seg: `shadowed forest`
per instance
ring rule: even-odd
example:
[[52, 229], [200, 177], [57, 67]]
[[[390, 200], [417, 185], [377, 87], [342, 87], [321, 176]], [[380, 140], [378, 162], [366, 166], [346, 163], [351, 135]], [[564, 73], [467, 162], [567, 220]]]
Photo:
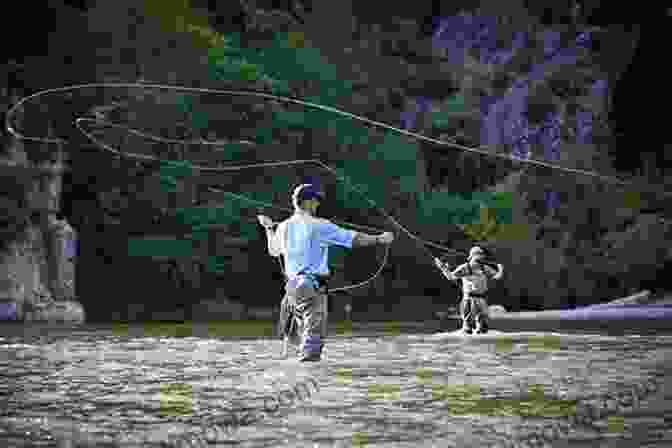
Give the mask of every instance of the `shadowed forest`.
[[[647, 288], [661, 296], [672, 288], [666, 276], [672, 260], [669, 196], [672, 145], [659, 109], [671, 95], [659, 57], [666, 49], [657, 37], [670, 21], [665, 8], [638, 11], [599, 2], [526, 2], [521, 0], [438, 2], [424, 1], [386, 7], [384, 15], [364, 2], [291, 1], [220, 2], [163, 0], [47, 2], [42, 10], [15, 13], [39, 35], [16, 46], [3, 64], [2, 103], [6, 111], [21, 98], [45, 89], [93, 82], [162, 84], [210, 89], [253, 90], [328, 106], [431, 138], [489, 152], [490, 156], [414, 138], [325, 110], [254, 97], [138, 88], [90, 88], [46, 95], [21, 107], [13, 125], [24, 135], [67, 139], [62, 146], [16, 139], [3, 130], [3, 159], [32, 171], [65, 160], [57, 215], [76, 229], [78, 248], [73, 290], [92, 320], [150, 318], [163, 311], [180, 320], [206, 316], [214, 303], [245, 308], [274, 308], [281, 298], [283, 278], [279, 265], [267, 255], [265, 236], [253, 217], [261, 212], [278, 220], [287, 217], [292, 187], [308, 178], [319, 181], [328, 193], [319, 215], [369, 233], [392, 231], [398, 236], [380, 275], [366, 285], [331, 297], [334, 314], [351, 302], [354, 317], [424, 320], [457, 303], [457, 286], [445, 281], [420, 244], [455, 267], [474, 243], [484, 246], [507, 272], [492, 290], [490, 302], [512, 311], [563, 308], [602, 302]], [[4, 169], [0, 181], [0, 240], [8, 261], [17, 247], [34, 244], [45, 228], [40, 190], [28, 175]], [[370, 279], [383, 262], [384, 248], [332, 252], [332, 288], [355, 284]], [[347, 183], [312, 163], [225, 171], [213, 168], [315, 158], [335, 168]], [[528, 163], [527, 159], [627, 180], [636, 187]], [[78, 116], [88, 118], [79, 124], [90, 136], [121, 153], [120, 157], [100, 147], [73, 125]], [[379, 210], [383, 209], [425, 244], [394, 226]], [[124, 156], [130, 153], [153, 157], [150, 162]], [[56, 286], [45, 281], [47, 293], [56, 296]]]

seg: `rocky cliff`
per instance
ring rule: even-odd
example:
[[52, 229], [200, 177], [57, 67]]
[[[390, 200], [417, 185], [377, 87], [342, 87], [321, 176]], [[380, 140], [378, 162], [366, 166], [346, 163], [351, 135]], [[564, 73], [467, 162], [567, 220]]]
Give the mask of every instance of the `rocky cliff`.
[[0, 185], [3, 221], [1, 242], [2, 248], [0, 267], [0, 294], [1, 320], [46, 321], [57, 321], [75, 323], [82, 323], [85, 318], [83, 307], [76, 301], [75, 289], [76, 234], [66, 220], [57, 218], [61, 197], [62, 170], [65, 166], [62, 152], [54, 151], [51, 157], [36, 160], [34, 151], [30, 156], [22, 142], [13, 141], [8, 144], [0, 161]]

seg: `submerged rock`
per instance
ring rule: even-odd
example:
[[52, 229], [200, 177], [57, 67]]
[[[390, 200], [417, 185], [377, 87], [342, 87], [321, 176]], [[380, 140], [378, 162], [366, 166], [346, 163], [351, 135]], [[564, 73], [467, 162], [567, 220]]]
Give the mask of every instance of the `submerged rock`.
[[76, 324], [83, 324], [85, 321], [85, 312], [83, 306], [78, 302], [71, 299], [66, 301], [55, 301], [36, 304], [31, 306], [25, 310], [24, 322], [52, 322]]
[[507, 312], [505, 308], [503, 306], [499, 305], [492, 305], [488, 307], [488, 311], [490, 314], [505, 313]]
[[15, 302], [6, 302], [2, 301], [4, 302], [0, 302], [0, 321], [13, 321], [20, 320], [20, 310]]

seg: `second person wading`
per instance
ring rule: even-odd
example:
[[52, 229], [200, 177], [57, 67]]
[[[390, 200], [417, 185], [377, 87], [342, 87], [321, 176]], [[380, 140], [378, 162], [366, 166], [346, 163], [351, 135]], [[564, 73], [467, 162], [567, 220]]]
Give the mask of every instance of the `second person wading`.
[[488, 308], [487, 299], [488, 283], [490, 279], [497, 280], [503, 276], [503, 268], [502, 264], [497, 264], [497, 271], [484, 262], [485, 253], [482, 248], [475, 246], [470, 250], [467, 262], [459, 266], [453, 271], [449, 271], [448, 266], [436, 257], [435, 262], [447, 279], [452, 280], [462, 279], [462, 299], [460, 303], [460, 312], [462, 320], [462, 330], [470, 335], [474, 330], [478, 333], [486, 333], [488, 329]]

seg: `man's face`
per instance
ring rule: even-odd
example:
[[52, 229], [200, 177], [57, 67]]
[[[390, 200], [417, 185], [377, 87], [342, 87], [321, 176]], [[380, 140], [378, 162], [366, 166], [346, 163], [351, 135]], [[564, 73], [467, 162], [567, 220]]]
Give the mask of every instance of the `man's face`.
[[320, 204], [320, 202], [316, 199], [314, 199], [310, 198], [312, 199], [307, 199], [303, 201], [302, 202], [302, 208], [309, 211], [313, 214], [315, 214]]
[[319, 193], [319, 197], [315, 197], [315, 196], [311, 198], [311, 202], [315, 205], [313, 205], [315, 210], [320, 206], [325, 197], [325, 195], [324, 191], [320, 191]]
[[473, 264], [477, 263], [483, 259], [483, 256], [479, 254], [472, 256], [469, 261], [472, 265]]

